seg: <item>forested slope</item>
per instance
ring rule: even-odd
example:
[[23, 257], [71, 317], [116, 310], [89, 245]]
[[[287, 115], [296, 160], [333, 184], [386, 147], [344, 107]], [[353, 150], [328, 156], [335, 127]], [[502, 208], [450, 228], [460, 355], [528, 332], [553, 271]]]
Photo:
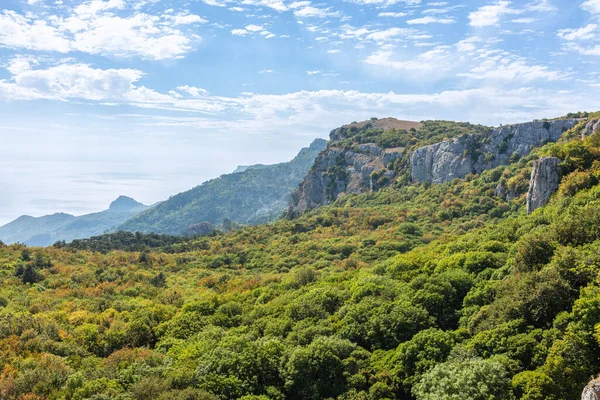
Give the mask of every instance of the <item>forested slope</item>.
[[[576, 399], [591, 376], [600, 372], [600, 184], [600, 132], [581, 138], [585, 120], [556, 143], [550, 143], [509, 165], [441, 184], [394, 184], [378, 192], [343, 196], [329, 205], [291, 219], [169, 245], [171, 253], [155, 251], [98, 253], [72, 248], [27, 249], [21, 246], [0, 246], [0, 358], [4, 364], [0, 377], [2, 398], [131, 399], [482, 399]], [[524, 204], [533, 162], [543, 155], [561, 158], [562, 182], [548, 205], [528, 215]], [[498, 186], [506, 187], [511, 196], [498, 193]]]
[[122, 231], [178, 235], [203, 233], [201, 223], [216, 225], [228, 220], [243, 224], [253, 224], [266, 223], [277, 219], [286, 209], [291, 193], [305, 175], [312, 165], [316, 156], [325, 148], [326, 141], [318, 138], [309, 147], [302, 149], [293, 160], [278, 164], [243, 167], [235, 173], [223, 175], [187, 191], [176, 195], [144, 212], [126, 221], [114, 230]]

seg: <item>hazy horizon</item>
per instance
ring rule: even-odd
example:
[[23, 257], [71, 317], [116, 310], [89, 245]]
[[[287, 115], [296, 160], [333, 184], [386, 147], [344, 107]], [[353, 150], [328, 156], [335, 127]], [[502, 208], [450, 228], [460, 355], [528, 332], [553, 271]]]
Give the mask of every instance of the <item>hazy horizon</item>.
[[[1, 192], [13, 194], [0, 198], [0, 227], [23, 215], [38, 217], [58, 213], [65, 213], [77, 216], [107, 210], [110, 203], [122, 195], [130, 197], [146, 205], [151, 205], [225, 174], [231, 173], [240, 165], [273, 164], [289, 161], [303, 148], [307, 147], [315, 137], [295, 149], [283, 149], [275, 153], [265, 150], [238, 154], [240, 162], [235, 158], [224, 160], [218, 155], [218, 165], [213, 157], [208, 161], [209, 155], [194, 166], [192, 153], [187, 155], [189, 164], [180, 160], [181, 154], [173, 155], [173, 159], [167, 163], [171, 168], [155, 170], [148, 158], [158, 157], [153, 153], [142, 153], [142, 161], [112, 161], [104, 162], [81, 160], [62, 161], [52, 160], [53, 169], [41, 168], [39, 181], [49, 186], [35, 187], [21, 187], [21, 176], [17, 173], [6, 177], [0, 184]], [[27, 168], [32, 168], [28, 161], [8, 161], [4, 158], [0, 163], [0, 167], [4, 172], [10, 165], [16, 172], [21, 169], [27, 174]], [[61, 182], [65, 184], [62, 190], [56, 190], [56, 185]], [[143, 166], [139, 170], [135, 170], [137, 164]], [[45, 193], [47, 197], [38, 197]], [[215, 165], [210, 170], [206, 168]], [[5, 192], [4, 187], [10, 187]]]

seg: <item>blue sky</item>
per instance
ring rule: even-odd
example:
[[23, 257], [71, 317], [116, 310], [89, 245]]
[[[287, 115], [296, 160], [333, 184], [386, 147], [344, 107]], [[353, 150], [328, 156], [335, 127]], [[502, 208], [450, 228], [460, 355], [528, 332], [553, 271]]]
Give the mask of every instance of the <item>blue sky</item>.
[[600, 0], [460, 1], [392, 0], [297, 1], [285, 0], [76, 0], [1, 0], [0, 9], [0, 225], [22, 214], [39, 215], [60, 211], [78, 214], [105, 209], [110, 201], [123, 193], [150, 204], [234, 169], [237, 164], [270, 163], [288, 160], [302, 147], [341, 124], [374, 116], [415, 120], [432, 119], [464, 120], [492, 125], [560, 115], [570, 111], [600, 109]]

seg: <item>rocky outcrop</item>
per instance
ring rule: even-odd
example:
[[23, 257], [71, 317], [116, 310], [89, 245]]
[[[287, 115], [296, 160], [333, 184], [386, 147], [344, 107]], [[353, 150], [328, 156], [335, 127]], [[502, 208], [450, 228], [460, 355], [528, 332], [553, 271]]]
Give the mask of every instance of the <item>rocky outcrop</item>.
[[312, 169], [293, 195], [290, 204], [290, 212], [294, 214], [300, 213], [333, 202], [341, 193], [364, 193], [377, 189], [381, 178], [393, 179], [395, 172], [386, 169], [386, 165], [402, 155], [400, 149], [392, 149], [388, 151], [373, 144], [362, 144], [356, 146], [351, 150], [334, 147], [330, 147], [318, 156]]
[[584, 389], [582, 393], [581, 400], [600, 400], [600, 379], [595, 379], [590, 382]]
[[559, 164], [561, 160], [554, 157], [543, 157], [534, 162], [531, 177], [529, 189], [527, 196], [527, 213], [530, 214], [537, 209], [546, 205], [550, 199], [551, 195], [557, 191], [560, 183], [561, 174]]
[[528, 155], [534, 147], [558, 140], [564, 132], [574, 127], [579, 121], [575, 119], [552, 121], [539, 121], [503, 126], [484, 134], [468, 135], [417, 149], [410, 155], [411, 175], [413, 182], [444, 183], [456, 178], [462, 178], [471, 173], [480, 173], [485, 170], [508, 164], [515, 159]]
[[419, 129], [423, 124], [419, 122], [405, 121], [389, 118], [383, 118], [353, 123], [330, 131], [330, 140], [327, 149], [318, 156], [311, 170], [291, 197], [288, 211], [292, 215], [296, 215], [317, 207], [328, 204], [334, 201], [342, 194], [356, 194], [374, 191], [394, 181], [397, 173], [390, 167], [394, 161], [405, 156], [405, 147], [384, 148], [374, 143], [356, 143], [351, 139], [357, 132], [371, 129], [385, 131], [392, 129], [408, 131]]
[[495, 196], [507, 200], [505, 201], [510, 201], [518, 197], [519, 197], [519, 195], [515, 190], [514, 188], [510, 189], [507, 188], [504, 184], [500, 183], [496, 186], [495, 192]]
[[593, 119], [588, 122], [587, 123], [582, 131], [582, 138], [584, 138], [591, 135], [596, 132], [600, 130], [600, 119]]

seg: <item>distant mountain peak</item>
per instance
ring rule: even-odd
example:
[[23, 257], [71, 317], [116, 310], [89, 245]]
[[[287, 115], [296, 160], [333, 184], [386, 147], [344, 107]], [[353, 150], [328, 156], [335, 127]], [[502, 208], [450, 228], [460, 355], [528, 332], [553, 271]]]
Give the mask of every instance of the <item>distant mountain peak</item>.
[[327, 140], [321, 138], [317, 138], [310, 144], [309, 148], [312, 149], [323, 150], [325, 147], [327, 143]]
[[111, 203], [109, 207], [109, 211], [116, 212], [128, 212], [137, 209], [141, 207], [143, 208], [147, 207], [143, 204], [138, 202], [132, 198], [127, 196], [121, 195], [115, 200]]

